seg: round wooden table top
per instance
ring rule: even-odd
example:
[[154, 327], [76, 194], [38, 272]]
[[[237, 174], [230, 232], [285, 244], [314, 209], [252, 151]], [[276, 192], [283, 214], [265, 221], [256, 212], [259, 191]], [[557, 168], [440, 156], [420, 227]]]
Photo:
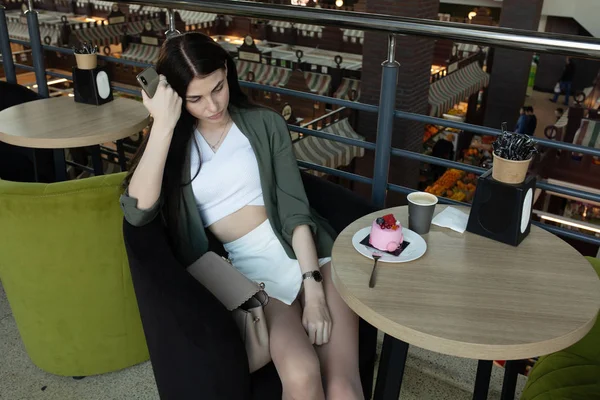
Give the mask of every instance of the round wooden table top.
[[38, 100], [11, 107], [0, 112], [0, 141], [17, 146], [32, 148], [67, 148], [91, 146], [123, 139], [139, 132], [149, 124], [149, 113], [140, 101], [117, 97], [111, 102], [99, 106], [76, 103], [72, 97], [63, 96]]
[[[344, 300], [358, 315], [377, 328], [394, 337], [413, 345], [444, 354], [483, 360], [502, 360], [521, 359], [547, 354], [564, 349], [580, 340], [593, 326], [600, 307], [600, 280], [589, 262], [567, 243], [543, 229], [533, 226], [529, 235], [517, 248], [467, 232], [463, 234], [433, 225], [430, 232], [423, 236], [428, 246], [427, 252], [420, 259], [406, 263], [378, 263], [375, 288], [367, 287], [374, 262], [357, 252], [352, 245], [352, 236], [359, 230], [370, 225], [375, 218], [392, 212], [403, 226], [408, 226], [408, 207], [396, 207], [368, 215], [352, 223], [337, 237], [332, 252], [332, 267], [334, 284]], [[447, 206], [436, 205], [436, 215]]]

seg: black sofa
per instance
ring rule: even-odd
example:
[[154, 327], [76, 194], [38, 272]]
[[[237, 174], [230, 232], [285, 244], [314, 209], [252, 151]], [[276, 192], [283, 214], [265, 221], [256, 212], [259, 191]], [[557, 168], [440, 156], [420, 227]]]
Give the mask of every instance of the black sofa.
[[[159, 218], [144, 227], [135, 227], [124, 221], [123, 232], [134, 286], [159, 394], [163, 400], [211, 399], [281, 399], [281, 384], [272, 363], [249, 376], [243, 372], [247, 367], [247, 360], [239, 360], [239, 353], [243, 354], [243, 346], [232, 320], [215, 298], [186, 272], [173, 256]], [[321, 215], [326, 218], [338, 233], [354, 220], [375, 210], [370, 204], [347, 189], [303, 172], [302, 177], [311, 206]], [[361, 378], [366, 398], [371, 398], [377, 330], [361, 319], [359, 335], [359, 353]], [[210, 249], [223, 254], [222, 246], [212, 237]], [[203, 371], [215, 372], [217, 379], [206, 382]], [[231, 364], [220, 360], [238, 358], [232, 371]]]

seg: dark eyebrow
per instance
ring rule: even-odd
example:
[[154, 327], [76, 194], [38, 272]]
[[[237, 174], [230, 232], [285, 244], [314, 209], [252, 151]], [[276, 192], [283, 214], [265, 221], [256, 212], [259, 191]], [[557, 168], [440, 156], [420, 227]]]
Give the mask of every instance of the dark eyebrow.
[[[220, 81], [215, 85], [215, 86], [212, 91], [215, 91], [219, 86], [224, 84], [224, 79]], [[186, 96], [187, 99], [198, 99], [202, 97], [203, 96], [198, 95], [196, 96]]]
[[224, 83], [224, 79], [220, 81], [215, 86], [213, 90], [213, 91], [217, 89], [218, 87]]

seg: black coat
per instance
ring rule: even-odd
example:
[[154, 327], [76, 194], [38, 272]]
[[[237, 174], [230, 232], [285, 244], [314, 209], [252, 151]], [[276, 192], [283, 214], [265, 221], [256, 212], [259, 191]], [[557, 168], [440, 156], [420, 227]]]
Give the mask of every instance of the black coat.
[[571, 61], [569, 61], [565, 66], [560, 79], [561, 82], [572, 82], [575, 72], [575, 64]]
[[534, 115], [529, 115], [527, 119], [526, 120], [526, 128], [525, 133], [528, 135], [532, 136], [536, 133], [535, 132], [537, 125], [537, 117]]

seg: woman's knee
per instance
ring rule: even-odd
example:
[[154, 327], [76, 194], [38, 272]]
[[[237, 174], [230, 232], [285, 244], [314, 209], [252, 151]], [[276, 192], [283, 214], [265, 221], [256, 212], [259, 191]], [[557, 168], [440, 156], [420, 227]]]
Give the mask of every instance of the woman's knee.
[[342, 378], [332, 378], [328, 379], [326, 389], [326, 398], [329, 400], [360, 400], [364, 399], [361, 383], [360, 381], [354, 381], [347, 377]]
[[313, 350], [310, 354], [304, 354], [300, 357], [294, 357], [293, 359], [285, 360], [285, 367], [280, 369], [280, 377], [286, 392], [300, 394], [304, 392], [308, 392], [307, 388], [315, 387], [322, 384], [319, 359]]

